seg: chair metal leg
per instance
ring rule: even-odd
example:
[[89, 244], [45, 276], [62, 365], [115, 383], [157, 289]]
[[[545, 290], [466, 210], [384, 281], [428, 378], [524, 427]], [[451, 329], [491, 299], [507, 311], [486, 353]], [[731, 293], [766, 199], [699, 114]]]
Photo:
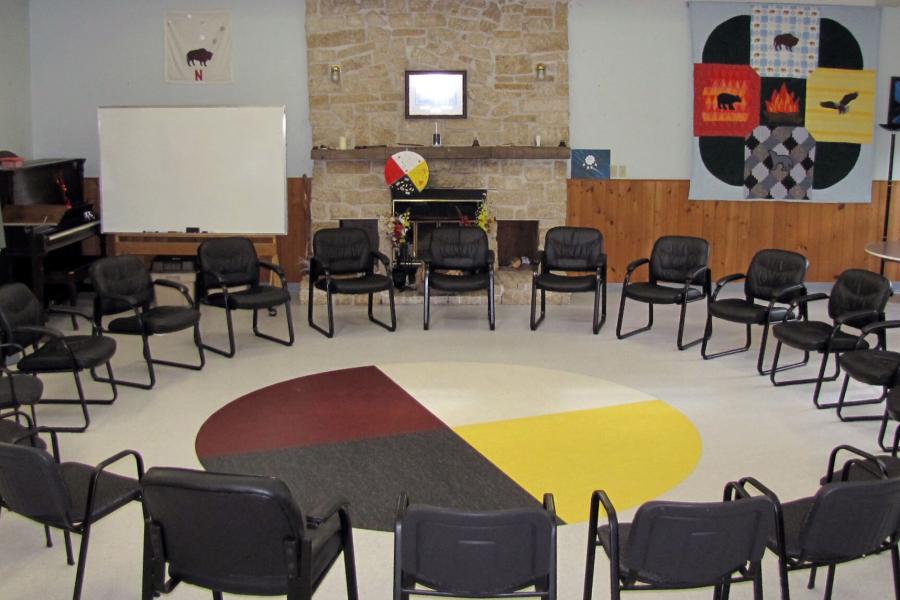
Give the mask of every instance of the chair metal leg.
[[[595, 335], [599, 333], [600, 330], [605, 323], [607, 317], [606, 296], [606, 283], [605, 279], [598, 279], [597, 286], [595, 290], [593, 327], [592, 330]], [[599, 313], [599, 321], [598, 318], [598, 311]]]
[[[593, 584], [596, 550], [596, 545], [593, 538], [595, 534], [591, 533], [589, 536], [586, 555], [586, 560], [584, 581], [583, 594], [583, 600], [592, 600]], [[611, 580], [611, 589], [616, 587], [616, 579]]]
[[752, 566], [754, 572], [753, 577], [754, 600], [763, 600], [763, 592], [762, 569], [761, 563], [757, 563]]
[[817, 567], [813, 566], [810, 570], [807, 585], [807, 589], [815, 589], [815, 584], [817, 571]]
[[705, 335], [702, 335], [698, 338], [687, 343], [683, 342], [684, 327], [685, 323], [687, 305], [690, 302], [682, 302], [681, 305], [677, 339], [677, 348], [681, 351], [687, 349], [703, 342]]
[[51, 533], [49, 526], [45, 525], [44, 524], [44, 528], [46, 543], [46, 547], [51, 548], [49, 547], [53, 547], [53, 543]]
[[389, 285], [388, 291], [390, 310], [390, 325], [374, 317], [373, 308], [373, 304], [374, 294], [368, 294], [368, 317], [370, 321], [378, 325], [391, 332], [396, 331], [396, 321], [394, 297], [394, 291], [393, 282], [391, 281]]
[[75, 404], [80, 405], [84, 421], [84, 425], [79, 427], [62, 427], [54, 426], [51, 428], [58, 432], [83, 432], [90, 426], [90, 417], [88, 409], [88, 405], [109, 405], [114, 403], [117, 398], [118, 390], [110, 361], [105, 364], [108, 375], [107, 379], [97, 376], [94, 368], [90, 369], [91, 376], [95, 380], [109, 384], [112, 392], [112, 397], [108, 399], [90, 399], [86, 398], [84, 388], [80, 377], [80, 373], [78, 369], [71, 370], [75, 381], [78, 398], [76, 399], [44, 398], [39, 401], [43, 404]]
[[73, 600], [80, 600], [84, 577], [84, 572], [86, 564], [88, 547], [90, 532], [90, 522], [84, 526], [81, 535], [81, 541], [79, 553], [78, 564], [76, 568], [76, 577], [73, 596]]
[[74, 556], [72, 550], [71, 535], [68, 530], [63, 530], [64, 538], [64, 544], [66, 552], [67, 562], [68, 565], [75, 565]]
[[625, 290], [623, 287], [619, 308], [616, 331], [616, 335], [617, 339], [624, 339], [651, 329], [653, 325], [653, 303], [647, 303], [648, 307], [648, 320], [646, 325], [638, 328], [626, 333], [622, 334], [622, 324], [626, 299]]
[[223, 600], [223, 597], [222, 592], [213, 590], [212, 592], [213, 598], [213, 600]]
[[234, 357], [236, 349], [234, 335], [233, 321], [231, 313], [231, 309], [225, 308], [227, 329], [229, 342], [229, 348], [227, 351], [210, 345], [206, 343], [203, 343], [203, 348], [225, 357], [230, 358]]
[[531, 331], [535, 331], [543, 321], [545, 317], [546, 306], [545, 302], [546, 298], [545, 290], [541, 289], [541, 304], [540, 317], [536, 319], [537, 297], [537, 287], [533, 282], [531, 293], [530, 327]]
[[788, 572], [785, 557], [779, 552], [778, 567], [782, 600], [790, 600], [790, 594]]
[[[293, 325], [290, 307], [290, 298], [283, 305], [285, 309], [285, 313], [288, 330], [288, 339], [280, 338], [270, 335], [261, 332], [258, 327], [258, 310], [253, 310], [252, 326], [252, 330], [255, 336], [287, 346], [292, 346], [295, 340], [294, 335]], [[273, 307], [269, 307], [268, 312], [269, 316], [275, 316], [273, 313]]]
[[430, 293], [429, 274], [426, 268], [424, 279], [424, 291], [423, 314], [423, 329], [428, 331], [430, 324]]
[[[825, 379], [813, 378], [808, 378], [777, 381], [775, 377], [777, 373], [796, 366], [808, 363], [810, 353], [803, 350], [804, 356], [803, 360], [795, 364], [779, 367], [778, 364], [783, 344], [780, 340], [776, 346], [772, 366], [769, 373], [771, 383], [776, 386], [784, 386], [813, 383], [817, 383], [821, 384], [822, 381], [834, 381], [837, 377], [837, 373]], [[820, 373], [824, 373], [824, 366], [820, 366]], [[823, 363], [825, 360], [825, 355], [823, 357]], [[826, 355], [829, 353], [822, 353]]]
[[893, 577], [895, 597], [895, 600], [900, 600], [900, 550], [898, 550], [898, 544], [896, 541], [891, 547], [891, 558]]
[[[885, 400], [888, 391], [888, 387], [882, 387], [882, 393], [879, 397], [859, 400], [847, 401], [845, 399], [850, 377], [846, 372], [842, 386], [838, 401], [834, 404], [839, 419], [844, 422], [865, 421], [883, 420], [882, 415], [864, 415], [844, 416], [843, 409], [848, 406], [853, 406], [879, 404]], [[831, 406], [823, 404], [822, 408]]]
[[314, 283], [311, 279], [309, 283], [308, 304], [308, 322], [309, 326], [329, 338], [333, 337], [333, 321], [331, 312], [330, 295], [326, 290], [327, 301], [328, 303], [329, 329], [327, 330], [318, 325], [315, 321], [313, 316], [314, 310]]
[[495, 330], [495, 316], [494, 293], [494, 279], [492, 271], [489, 276], [488, 297], [488, 313], [489, 327], [491, 331]]
[[707, 353], [708, 343], [712, 335], [712, 316], [708, 314], [701, 346], [701, 357], [707, 360], [743, 352], [747, 351], [751, 345], [751, 324], [745, 324], [746, 334], [746, 338], [744, 346], [725, 350], [714, 353]]
[[890, 415], [886, 407], [885, 410], [880, 427], [878, 438], [878, 444], [881, 449], [886, 452], [892, 452], [894, 447], [900, 443], [900, 422], [895, 429], [894, 439], [892, 445], [886, 444], [884, 439], [890, 419]]
[[828, 568], [826, 580], [826, 585], [824, 597], [824, 600], [831, 600], [832, 596], [834, 580], [836, 568], [836, 564], [830, 564]]

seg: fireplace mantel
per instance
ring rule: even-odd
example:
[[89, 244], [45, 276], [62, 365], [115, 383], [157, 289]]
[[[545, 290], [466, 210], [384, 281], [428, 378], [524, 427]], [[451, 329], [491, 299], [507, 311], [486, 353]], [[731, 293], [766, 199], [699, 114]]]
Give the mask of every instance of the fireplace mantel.
[[500, 159], [539, 160], [552, 160], [567, 159], [571, 156], [569, 147], [499, 146], [394, 146], [390, 147], [373, 147], [342, 150], [325, 148], [313, 148], [310, 156], [314, 160], [372, 161], [385, 160], [398, 151], [411, 150], [430, 160], [445, 159], [473, 160]]

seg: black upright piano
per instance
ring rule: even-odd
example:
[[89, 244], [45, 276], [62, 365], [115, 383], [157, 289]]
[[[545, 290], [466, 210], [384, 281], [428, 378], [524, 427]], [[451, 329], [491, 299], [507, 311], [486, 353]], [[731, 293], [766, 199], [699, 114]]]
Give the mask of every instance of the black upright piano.
[[22, 167], [0, 168], [0, 196], [6, 245], [7, 265], [4, 279], [22, 281], [29, 285], [39, 299], [45, 302], [45, 285], [57, 282], [59, 274], [70, 274], [89, 260], [82, 253], [82, 242], [100, 234], [100, 223], [90, 206], [84, 203], [84, 182], [83, 169], [85, 159], [50, 159], [26, 161]]

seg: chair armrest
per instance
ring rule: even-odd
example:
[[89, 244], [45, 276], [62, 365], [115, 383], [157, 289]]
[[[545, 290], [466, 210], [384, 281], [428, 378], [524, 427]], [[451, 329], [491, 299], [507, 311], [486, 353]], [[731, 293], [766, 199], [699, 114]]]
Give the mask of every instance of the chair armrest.
[[773, 302], [789, 302], [796, 293], [801, 292], [805, 292], [806, 286], [802, 283], [798, 283], [784, 286], [773, 291]]
[[390, 260], [388, 256], [383, 253], [379, 251], [372, 251], [371, 256], [376, 260], [382, 263], [387, 274], [390, 270]]
[[644, 264], [649, 264], [650, 261], [649, 258], [644, 257], [644, 258], [635, 259], [628, 264], [626, 268], [626, 274], [630, 275], [636, 269]]
[[[877, 465], [880, 472], [880, 478], [886, 479], [888, 476], [886, 467], [882, 461], [877, 457], [859, 448], [849, 445], [839, 445], [832, 450], [829, 457], [828, 466], [826, 476], [826, 483], [833, 481], [834, 474], [834, 470], [838, 454], [842, 451], [850, 453], [868, 460]], [[851, 459], [846, 462], [841, 470], [841, 481], [846, 481], [849, 474], [850, 468], [854, 463], [867, 470], [872, 471], [864, 466], [862, 462], [855, 459]]]
[[329, 276], [330, 274], [330, 267], [329, 262], [325, 259], [314, 256], [310, 256], [307, 260], [308, 262], [310, 279], [317, 278], [322, 274]]
[[589, 522], [589, 549], [598, 544], [598, 535], [597, 531], [599, 514], [599, 509], [601, 505], [606, 513], [610, 531], [610, 546], [609, 550], [610, 570], [611, 581], [617, 582], [620, 571], [620, 552], [619, 525], [616, 511], [610, 499], [604, 490], [595, 490], [592, 495], [591, 500]]
[[58, 434], [54, 429], [44, 426], [37, 427], [31, 427], [24, 433], [12, 439], [12, 443], [17, 443], [17, 442], [27, 438], [31, 438], [40, 433], [47, 433], [51, 438], [52, 453], [55, 461], [57, 464], [61, 462], [58, 440]]
[[862, 336], [868, 335], [873, 332], [900, 327], [900, 320], [888, 320], [886, 321], [878, 321], [867, 325], [861, 328]]
[[716, 286], [714, 292], [712, 296], [711, 301], [715, 301], [718, 295], [722, 288], [729, 283], [736, 281], [742, 280], [746, 278], [746, 274], [742, 273], [734, 273], [729, 275], [728, 275], [721, 278], [716, 281]]
[[335, 498], [313, 509], [306, 517], [306, 525], [311, 528], [314, 529], [342, 510], [346, 510], [350, 502], [342, 498]]
[[794, 298], [791, 302], [784, 316], [783, 321], [786, 322], [793, 313], [794, 309], [800, 306], [800, 305], [829, 298], [828, 293], [815, 293], [813, 294], [805, 294]]
[[[10, 354], [18, 354], [24, 352], [24, 349], [21, 345], [14, 342], [5, 342], [0, 344], [0, 351], [9, 353]], [[5, 371], [5, 365], [0, 364], [0, 368], [3, 368]], [[12, 352], [7, 351], [11, 350]]]
[[37, 334], [62, 340], [65, 336], [61, 331], [55, 328], [47, 326], [23, 325], [23, 326], [14, 327], [13, 334], [19, 332]]
[[202, 270], [197, 274], [201, 277], [205, 277], [208, 276], [213, 278], [216, 283], [215, 287], [226, 289], [227, 285], [222, 275], [216, 271], [208, 270]]
[[108, 299], [117, 301], [125, 303], [129, 305], [129, 307], [133, 308], [139, 305], [139, 301], [133, 296], [121, 294], [113, 293], [105, 293], [100, 296], [104, 299]]
[[860, 310], [858, 311], [854, 311], [840, 315], [834, 319], [836, 326], [840, 326], [846, 324], [852, 325], [852, 323], [862, 320], [868, 317], [873, 320], [877, 320], [879, 316], [879, 312], [875, 310]]
[[695, 280], [705, 273], [709, 274], [710, 270], [710, 266], [704, 265], [696, 269], [689, 274], [686, 280], [686, 285], [690, 285], [695, 282]]
[[144, 473], [143, 459], [137, 451], [130, 450], [124, 450], [104, 460], [95, 466], [92, 473], [89, 484], [88, 489], [85, 514], [84, 517], [86, 521], [93, 515], [93, 507], [96, 490], [100, 476], [109, 466], [117, 462], [130, 456], [134, 458], [138, 481], [142, 480]]
[[178, 290], [192, 307], [194, 305], [194, 301], [187, 286], [183, 283], [165, 279], [158, 279], [154, 281], [154, 285], [171, 288]]
[[262, 259], [258, 259], [258, 265], [276, 273], [278, 275], [283, 278], [285, 275], [284, 269], [279, 265], [274, 264], [273, 262], [264, 260]]
[[57, 305], [49, 308], [45, 311], [49, 314], [55, 314], [68, 315], [80, 317], [87, 321], [91, 326], [95, 334], [98, 330], [98, 326], [92, 317], [88, 314], [73, 307]]

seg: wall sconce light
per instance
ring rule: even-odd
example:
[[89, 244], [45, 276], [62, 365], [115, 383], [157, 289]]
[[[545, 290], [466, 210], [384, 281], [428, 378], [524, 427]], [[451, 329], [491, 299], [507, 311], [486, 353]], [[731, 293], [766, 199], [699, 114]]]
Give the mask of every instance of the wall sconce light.
[[536, 76], [537, 80], [544, 80], [546, 75], [546, 66], [542, 63], [538, 63], [536, 66]]
[[335, 65], [331, 65], [330, 70], [330, 77], [331, 81], [335, 83], [339, 83], [341, 79], [341, 66], [336, 64]]

